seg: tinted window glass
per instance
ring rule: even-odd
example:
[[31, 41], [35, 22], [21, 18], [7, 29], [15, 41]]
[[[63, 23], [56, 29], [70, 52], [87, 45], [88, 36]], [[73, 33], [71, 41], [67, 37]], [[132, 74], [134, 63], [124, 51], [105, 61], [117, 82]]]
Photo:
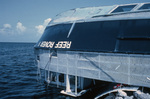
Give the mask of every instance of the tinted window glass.
[[126, 6], [119, 6], [111, 13], [124, 12], [131, 11], [136, 5], [130, 5]]
[[149, 9], [150, 9], [150, 4], [144, 4], [143, 6], [138, 9], [138, 10]]

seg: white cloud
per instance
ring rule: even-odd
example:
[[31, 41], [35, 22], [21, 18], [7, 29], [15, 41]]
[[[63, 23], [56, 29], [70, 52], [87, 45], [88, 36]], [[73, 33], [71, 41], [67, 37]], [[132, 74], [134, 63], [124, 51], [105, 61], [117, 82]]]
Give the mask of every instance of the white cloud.
[[47, 26], [48, 24], [51, 20], [51, 18], [47, 18], [49, 19], [44, 20], [44, 24], [42, 25]]
[[45, 29], [43, 25], [39, 25], [34, 27], [36, 28], [38, 33], [43, 33], [44, 29]]
[[44, 20], [43, 25], [39, 25], [34, 27], [36, 28], [38, 33], [42, 34], [43, 33], [45, 28], [51, 20], [51, 18], [47, 18], [49, 19]]
[[0, 30], [0, 34], [13, 34], [13, 32], [11, 28], [12, 28], [10, 24], [3, 24], [3, 26]]
[[7, 24], [3, 24], [2, 28], [0, 28], [0, 34], [7, 35], [11, 35], [9, 34], [13, 35], [11, 34], [18, 34], [16, 33], [20, 34], [26, 30], [26, 27], [24, 26], [23, 25], [21, 22], [18, 22], [16, 26], [16, 32], [15, 29], [10, 25], [12, 24], [5, 23]]
[[11, 25], [9, 24], [4, 24], [3, 27], [6, 28], [11, 28]]
[[21, 33], [25, 31], [26, 29], [26, 27], [21, 24], [23, 23], [19, 22], [18, 22], [16, 26], [16, 28], [19, 34], [20, 33]]

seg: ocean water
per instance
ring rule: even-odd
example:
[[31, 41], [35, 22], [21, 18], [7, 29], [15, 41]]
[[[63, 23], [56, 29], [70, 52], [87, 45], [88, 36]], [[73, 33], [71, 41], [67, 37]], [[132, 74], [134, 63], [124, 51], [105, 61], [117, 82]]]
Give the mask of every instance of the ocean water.
[[4, 43], [0, 42], [0, 99], [93, 99], [94, 97], [93, 93], [95, 94], [95, 92], [87, 92], [87, 94], [86, 94], [81, 97], [75, 98], [67, 96], [60, 94], [61, 88], [57, 88], [53, 86], [46, 86], [48, 85], [43, 82], [45, 81], [39, 81], [37, 75], [37, 67], [35, 64], [34, 47], [35, 43]]
[[48, 87], [43, 83], [39, 83], [37, 80], [37, 68], [34, 61], [34, 43], [0, 43], [0, 99], [19, 99], [23, 98], [32, 99], [73, 99], [70, 97], [64, 96], [61, 94], [60, 93], [61, 90], [53, 87]]

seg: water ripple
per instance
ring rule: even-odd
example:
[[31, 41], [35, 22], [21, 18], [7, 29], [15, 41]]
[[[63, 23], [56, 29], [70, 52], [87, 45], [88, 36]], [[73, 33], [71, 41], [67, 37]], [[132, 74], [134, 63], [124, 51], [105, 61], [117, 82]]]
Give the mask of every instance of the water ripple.
[[0, 43], [0, 55], [1, 53], [0, 60], [0, 98], [3, 99], [20, 99], [25, 98], [32, 99], [36, 98], [37, 99], [72, 99], [74, 98], [67, 97], [61, 94], [60, 93], [61, 89], [57, 89], [53, 87], [48, 87], [46, 86], [42, 83], [37, 82], [37, 69], [35, 65], [34, 64], [34, 54], [33, 49], [34, 43]]

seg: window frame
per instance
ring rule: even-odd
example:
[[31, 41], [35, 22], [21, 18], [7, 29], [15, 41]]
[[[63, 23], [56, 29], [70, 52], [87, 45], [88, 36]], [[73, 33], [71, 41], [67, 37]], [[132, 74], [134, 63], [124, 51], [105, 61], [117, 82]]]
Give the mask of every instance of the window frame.
[[[111, 14], [115, 14], [120, 13], [124, 13], [128, 12], [133, 11], [138, 4], [128, 4], [126, 5], [118, 5], [108, 13]], [[126, 7], [127, 6], [134, 6], [130, 11], [126, 11], [116, 12], [113, 12], [120, 7]]]
[[150, 5], [150, 3], [143, 3], [137, 10], [137, 11], [141, 11], [150, 10], [150, 8], [148, 9], [139, 9], [141, 8], [145, 5], [148, 5], [146, 4]]

